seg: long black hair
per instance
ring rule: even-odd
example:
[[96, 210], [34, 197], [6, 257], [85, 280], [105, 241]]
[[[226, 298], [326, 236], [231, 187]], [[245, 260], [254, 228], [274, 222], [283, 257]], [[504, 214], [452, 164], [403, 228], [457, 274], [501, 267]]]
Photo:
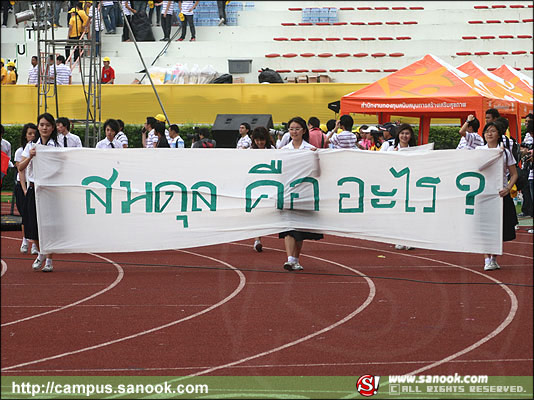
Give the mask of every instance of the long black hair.
[[483, 129], [482, 135], [484, 142], [484, 144], [487, 144], [487, 139], [486, 141], [485, 134], [486, 132], [489, 127], [495, 127], [499, 133], [498, 138], [498, 145], [502, 143], [503, 141], [503, 137], [502, 137], [505, 132], [505, 129], [503, 133], [503, 130], [504, 126], [500, 123], [493, 121], [486, 124]]
[[396, 130], [397, 134], [395, 138], [394, 147], [397, 147], [399, 144], [399, 139], [400, 133], [404, 130], [409, 130], [411, 134], [410, 137], [409, 143], [408, 143], [410, 147], [416, 146], [415, 137], [413, 129], [410, 124], [406, 123], [402, 123]]
[[53, 125], [53, 131], [50, 137], [53, 140], [56, 147], [58, 146], [57, 137], [57, 132], [56, 121], [54, 117], [49, 113], [44, 113], [39, 115], [37, 119], [37, 126], [39, 125], [39, 121], [44, 118], [48, 122]]
[[299, 116], [295, 117], [294, 117], [290, 120], [289, 121], [287, 125], [289, 130], [289, 126], [294, 122], [298, 124], [303, 128], [305, 132], [303, 135], [303, 140], [309, 143], [309, 132], [307, 124], [305, 120], [301, 117], [297, 117]]
[[252, 141], [251, 148], [254, 149], [258, 149], [258, 147], [255, 142], [255, 139], [265, 140], [266, 141], [265, 148], [267, 149], [271, 149], [273, 144], [272, 143], [271, 136], [266, 128], [262, 126], [257, 127], [253, 129], [251, 137]]
[[33, 139], [34, 144], [38, 139], [40, 135], [39, 134], [38, 129], [36, 125], [32, 123], [28, 123], [23, 126], [20, 139], [20, 143], [23, 150], [26, 146], [28, 142], [26, 136], [28, 129], [33, 129], [36, 131], [34, 141]]

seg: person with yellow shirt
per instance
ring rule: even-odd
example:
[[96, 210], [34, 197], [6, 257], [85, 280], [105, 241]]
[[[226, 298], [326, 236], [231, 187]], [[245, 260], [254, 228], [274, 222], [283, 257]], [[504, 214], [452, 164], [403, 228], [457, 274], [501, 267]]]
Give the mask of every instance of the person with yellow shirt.
[[[79, 40], [84, 32], [88, 24], [87, 24], [89, 19], [86, 13], [83, 9], [83, 3], [80, 1], [76, 3], [76, 7], [69, 10], [70, 18], [69, 22], [68, 39], [71, 40]], [[69, 58], [70, 54], [71, 45], [65, 45], [65, 56], [67, 60]], [[79, 56], [79, 50], [77, 45], [75, 45], [74, 56], [73, 62], [77, 60]]]
[[3, 85], [7, 83], [7, 71], [5, 67], [4, 66], [4, 60], [2, 57], [0, 62], [1, 72], [1, 85]]
[[6, 84], [11, 84], [15, 85], [17, 83], [17, 79], [18, 77], [15, 68], [15, 62], [11, 61], [7, 63], [7, 67], [8, 69], [7, 71]]

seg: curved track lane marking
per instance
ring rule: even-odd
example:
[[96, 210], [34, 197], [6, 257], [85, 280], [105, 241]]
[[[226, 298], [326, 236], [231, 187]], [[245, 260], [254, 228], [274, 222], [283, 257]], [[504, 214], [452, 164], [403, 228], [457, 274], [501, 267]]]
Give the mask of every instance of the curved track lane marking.
[[[374, 298], [376, 291], [375, 285], [371, 279], [364, 277], [369, 285], [369, 294], [365, 302], [359, 306], [356, 310], [337, 322], [311, 334], [305, 336], [301, 338], [269, 350], [229, 363], [209, 368], [194, 374], [189, 375], [183, 378], [171, 381], [172, 382], [191, 377], [207, 374], [217, 370], [233, 366], [261, 357], [277, 352], [301, 343], [321, 334], [329, 331], [348, 321], [365, 309], [370, 304]], [[362, 276], [365, 275], [358, 271], [347, 266], [336, 262], [313, 256], [302, 253], [303, 256], [309, 257], [347, 269]], [[284, 250], [263, 247], [266, 249], [284, 252]], [[234, 243], [229, 244], [240, 246], [250, 246], [244, 244]]]
[[64, 310], [80, 304], [96, 297], [112, 289], [122, 280], [124, 275], [124, 271], [120, 265], [105, 257], [91, 253], [87, 253], [89, 254], [106, 261], [114, 265], [118, 272], [116, 279], [109, 285], [105, 288], [89, 296], [72, 303], [62, 306], [58, 308], [13, 321], [1, 324], [0, 326], [4, 327], [36, 318]]
[[511, 302], [510, 310], [507, 316], [500, 325], [486, 336], [478, 341], [462, 350], [440, 360], [428, 365], [405, 374], [406, 375], [413, 375], [441, 365], [469, 352], [480, 346], [499, 334], [511, 323], [515, 316], [518, 308], [518, 303], [517, 298], [511, 289], [510, 289], [504, 284], [491, 276], [462, 266], [431, 258], [385, 250], [376, 249], [353, 245], [341, 244], [326, 242], [319, 242], [324, 244], [348, 247], [369, 250], [374, 250], [404, 256], [433, 261], [441, 263], [450, 266], [462, 269], [479, 275], [495, 282], [507, 293], [510, 298]]
[[125, 341], [161, 330], [191, 319], [206, 313], [224, 304], [229, 301], [239, 293], [244, 288], [246, 280], [243, 273], [233, 266], [221, 260], [204, 255], [183, 250], [175, 250], [181, 252], [206, 258], [220, 263], [228, 267], [236, 272], [240, 279], [238, 287], [227, 297], [209, 307], [203, 310], [185, 317], [157, 327], [153, 328], [110, 341], [87, 347], [31, 361], [18, 364], [3, 368], [0, 370], [3, 372], [22, 367], [68, 356], [100, 348]]
[[1, 260], [1, 270], [0, 277], [4, 275], [6, 273], [7, 269], [7, 265], [4, 260]]

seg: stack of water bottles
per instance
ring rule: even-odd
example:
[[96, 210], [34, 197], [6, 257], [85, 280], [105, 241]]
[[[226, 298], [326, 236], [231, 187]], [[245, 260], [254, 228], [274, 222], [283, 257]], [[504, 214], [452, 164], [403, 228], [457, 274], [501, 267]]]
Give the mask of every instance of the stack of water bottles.
[[[200, 1], [194, 13], [194, 22], [196, 26], [217, 26], [220, 20], [218, 10], [217, 1]], [[226, 6], [226, 12], [227, 18], [226, 25], [233, 26], [238, 26], [238, 12], [241, 11], [254, 9], [254, 2], [248, 2], [245, 3], [237, 1], [231, 1]]]
[[338, 22], [338, 12], [337, 8], [330, 7], [325, 7], [321, 8], [317, 7], [311, 7], [309, 8], [304, 8], [302, 11], [302, 22], [307, 23], [333, 23]]

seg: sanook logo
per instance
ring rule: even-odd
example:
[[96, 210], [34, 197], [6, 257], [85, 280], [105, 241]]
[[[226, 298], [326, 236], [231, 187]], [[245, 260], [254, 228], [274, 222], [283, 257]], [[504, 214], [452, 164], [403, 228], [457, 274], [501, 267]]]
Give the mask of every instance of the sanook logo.
[[359, 394], [366, 397], [369, 397], [377, 394], [379, 386], [380, 376], [367, 375], [363, 375], [357, 380], [356, 388]]

